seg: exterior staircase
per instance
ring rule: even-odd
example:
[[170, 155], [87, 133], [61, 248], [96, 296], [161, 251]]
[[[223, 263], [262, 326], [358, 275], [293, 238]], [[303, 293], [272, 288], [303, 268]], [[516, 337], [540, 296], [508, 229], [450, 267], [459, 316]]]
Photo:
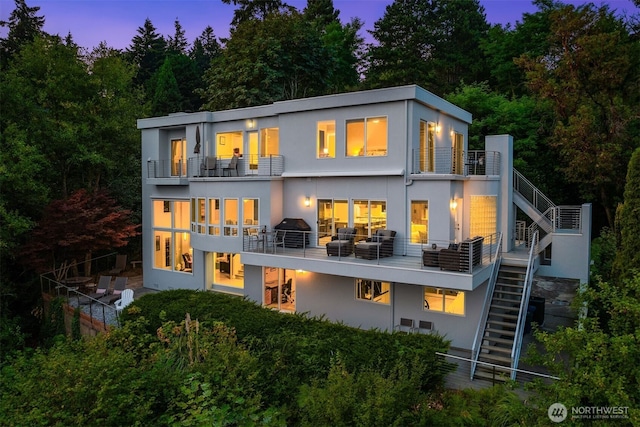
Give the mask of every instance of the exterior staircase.
[[481, 378], [493, 380], [503, 380], [511, 377], [512, 357], [514, 344], [516, 337], [519, 312], [521, 310], [527, 267], [509, 265], [504, 263], [500, 267], [492, 296], [481, 342], [477, 360], [492, 365], [488, 366], [483, 363], [477, 363], [473, 378]]

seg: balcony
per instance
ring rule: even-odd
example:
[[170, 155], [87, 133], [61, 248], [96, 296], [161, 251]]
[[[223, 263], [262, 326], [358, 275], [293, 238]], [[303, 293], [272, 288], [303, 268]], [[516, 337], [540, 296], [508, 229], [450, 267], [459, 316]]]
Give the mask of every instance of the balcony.
[[150, 183], [182, 185], [188, 185], [189, 179], [196, 178], [230, 178], [281, 176], [284, 169], [284, 157], [280, 155], [261, 156], [249, 155], [238, 159], [236, 168], [232, 170], [229, 167], [233, 157], [218, 157], [207, 160], [206, 156], [188, 158], [186, 161], [179, 160], [175, 162], [168, 160], [147, 160], [147, 179], [153, 181]]
[[457, 159], [455, 151], [450, 147], [437, 147], [430, 153], [421, 153], [420, 150], [413, 150], [412, 155], [412, 174], [421, 175], [451, 174], [468, 176], [479, 175], [483, 176], [500, 174], [500, 152], [477, 150], [462, 152], [460, 160]]
[[332, 238], [325, 233], [297, 231], [285, 231], [297, 235], [289, 241], [296, 242], [295, 247], [288, 247], [282, 231], [268, 232], [244, 236], [243, 245], [243, 260], [245, 264], [296, 269], [320, 273], [358, 277], [374, 277], [378, 280], [385, 280], [420, 285], [427, 283], [437, 284], [446, 281], [448, 288], [466, 290], [473, 290], [489, 278], [490, 268], [496, 257], [498, 234], [491, 235], [478, 244], [473, 244], [471, 240], [459, 243], [453, 250], [455, 243], [447, 241], [431, 241], [423, 243], [414, 243], [401, 238], [394, 238], [394, 253], [390, 256], [379, 256], [369, 259], [357, 257], [352, 253], [339, 254], [336, 256], [327, 254], [326, 243]]

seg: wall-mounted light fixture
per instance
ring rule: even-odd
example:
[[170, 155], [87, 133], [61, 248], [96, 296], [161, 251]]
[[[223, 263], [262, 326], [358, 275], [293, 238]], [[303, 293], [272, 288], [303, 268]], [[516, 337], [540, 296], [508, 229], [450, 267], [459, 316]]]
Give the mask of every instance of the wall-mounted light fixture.
[[256, 126], [256, 121], [253, 119], [248, 119], [246, 122], [246, 128], [249, 129], [254, 129]]
[[310, 207], [311, 203], [310, 198], [309, 196], [306, 196], [304, 200], [304, 203], [305, 207]]
[[451, 210], [455, 210], [457, 207], [457, 201], [455, 199], [451, 199], [450, 204], [450, 208]]
[[436, 125], [435, 129], [437, 134], [440, 134], [441, 130], [441, 125], [440, 127], [439, 121]]

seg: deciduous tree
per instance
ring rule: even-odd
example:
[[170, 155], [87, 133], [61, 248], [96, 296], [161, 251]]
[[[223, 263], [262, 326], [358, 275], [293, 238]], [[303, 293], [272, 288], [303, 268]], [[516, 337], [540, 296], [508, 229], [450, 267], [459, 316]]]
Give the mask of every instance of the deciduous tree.
[[526, 70], [528, 86], [538, 98], [552, 105], [556, 120], [552, 128], [550, 143], [558, 151], [562, 169], [570, 181], [579, 185], [583, 198], [590, 200], [596, 199], [604, 209], [609, 225], [613, 227], [615, 207], [621, 199], [626, 168], [633, 149], [640, 145], [637, 129], [640, 118], [637, 107], [640, 101], [640, 43], [630, 35], [623, 21], [615, 17], [606, 5], [597, 8], [592, 4], [576, 7], [569, 5], [553, 11], [549, 15], [551, 23], [550, 48], [544, 55], [525, 54], [516, 62]]
[[[42, 219], [32, 232], [29, 241], [22, 249], [22, 261], [41, 273], [55, 269], [64, 261], [70, 261], [84, 258], [85, 261], [90, 261], [94, 252], [126, 246], [130, 238], [139, 234], [137, 230], [138, 226], [132, 223], [129, 211], [119, 207], [114, 200], [104, 191], [90, 193], [85, 190], [78, 190], [69, 197], [52, 201], [46, 208]], [[85, 275], [90, 275], [90, 262], [85, 263]]]

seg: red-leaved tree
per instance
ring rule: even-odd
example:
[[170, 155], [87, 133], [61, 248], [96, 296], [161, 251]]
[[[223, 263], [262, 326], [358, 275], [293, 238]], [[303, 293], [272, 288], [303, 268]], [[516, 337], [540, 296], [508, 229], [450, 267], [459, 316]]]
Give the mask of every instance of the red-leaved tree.
[[84, 274], [90, 276], [90, 262], [93, 252], [126, 246], [130, 238], [139, 234], [138, 226], [131, 221], [131, 211], [123, 209], [105, 191], [91, 192], [81, 189], [65, 199], [52, 201], [46, 208], [41, 221], [32, 231], [30, 241], [23, 246], [22, 255], [25, 264], [39, 272], [55, 271], [75, 260], [84, 258], [85, 262]]

